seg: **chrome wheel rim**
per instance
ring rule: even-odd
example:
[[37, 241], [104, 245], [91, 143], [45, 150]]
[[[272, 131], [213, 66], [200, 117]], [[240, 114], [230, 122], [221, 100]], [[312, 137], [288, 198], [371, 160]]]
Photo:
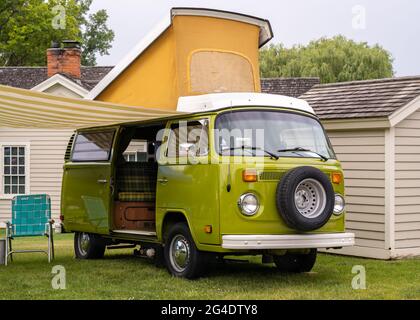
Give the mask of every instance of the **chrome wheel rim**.
[[294, 197], [295, 205], [299, 213], [306, 218], [313, 219], [320, 216], [324, 210], [326, 206], [326, 193], [324, 188], [318, 180], [312, 179], [305, 179], [300, 182], [296, 188]]
[[78, 242], [79, 246], [79, 250], [82, 255], [87, 255], [90, 243], [90, 238], [88, 234], [86, 233], [80, 233], [79, 236], [79, 240]]
[[171, 264], [177, 272], [183, 272], [187, 268], [190, 258], [190, 246], [188, 240], [182, 235], [176, 235], [172, 240], [170, 246], [170, 251], [169, 253]]

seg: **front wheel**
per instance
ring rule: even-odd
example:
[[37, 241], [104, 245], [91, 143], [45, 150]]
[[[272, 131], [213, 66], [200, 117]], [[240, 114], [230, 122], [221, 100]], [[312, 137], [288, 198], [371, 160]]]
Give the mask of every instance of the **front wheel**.
[[76, 232], [74, 240], [74, 247], [76, 258], [81, 259], [98, 259], [104, 257], [105, 247], [105, 242], [100, 236], [93, 234], [81, 232]]
[[187, 224], [185, 223], [177, 223], [170, 228], [165, 242], [164, 253], [165, 263], [168, 270], [173, 276], [186, 278], [189, 279], [193, 279], [199, 277], [202, 273], [204, 265], [204, 254], [197, 249]]
[[273, 259], [276, 266], [280, 272], [287, 272], [298, 273], [307, 272], [311, 271], [316, 261], [317, 249], [311, 249], [309, 253], [303, 254], [291, 253], [287, 253], [281, 256], [274, 256]]

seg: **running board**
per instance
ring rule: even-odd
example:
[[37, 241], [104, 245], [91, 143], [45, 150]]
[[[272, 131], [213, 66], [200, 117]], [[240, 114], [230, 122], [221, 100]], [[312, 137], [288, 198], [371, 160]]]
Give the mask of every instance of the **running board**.
[[129, 230], [112, 230], [113, 233], [126, 234], [136, 235], [149, 236], [156, 236], [156, 232], [147, 231]]

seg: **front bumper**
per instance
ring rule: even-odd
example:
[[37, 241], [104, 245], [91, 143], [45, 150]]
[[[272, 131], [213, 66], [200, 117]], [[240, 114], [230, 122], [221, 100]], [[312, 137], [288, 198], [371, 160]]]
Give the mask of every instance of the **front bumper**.
[[347, 246], [353, 246], [355, 242], [355, 237], [353, 233], [331, 233], [327, 234], [305, 234], [283, 235], [222, 235], [222, 247], [226, 249], [237, 249], [241, 250], [254, 249], [296, 249], [319, 248], [339, 248]]

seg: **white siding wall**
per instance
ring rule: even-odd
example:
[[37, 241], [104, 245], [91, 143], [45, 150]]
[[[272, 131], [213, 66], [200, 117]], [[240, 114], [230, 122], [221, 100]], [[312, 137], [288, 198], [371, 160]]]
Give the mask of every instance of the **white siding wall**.
[[420, 248], [420, 111], [417, 111], [397, 125], [395, 131], [396, 138], [395, 157], [395, 175], [396, 179], [395, 184], [395, 192], [396, 196], [395, 203], [395, 249]]
[[49, 88], [44, 91], [46, 93], [52, 94], [58, 96], [66, 97], [71, 98], [82, 98], [84, 97], [71, 90], [59, 84], [56, 84]]
[[356, 246], [381, 249], [385, 249], [385, 135], [384, 130], [368, 130], [364, 131], [351, 130], [347, 131], [327, 131], [335, 151], [343, 167], [345, 178], [347, 211], [346, 222], [347, 231], [356, 233]]
[[[52, 203], [52, 214], [55, 219], [60, 215], [60, 195], [62, 175], [62, 169], [64, 162], [64, 155], [67, 143], [73, 131], [67, 130], [59, 131], [27, 129], [20, 129], [0, 128], [0, 143], [30, 143], [30, 194], [48, 193], [51, 197]], [[10, 205], [11, 201], [0, 197], [0, 223], [11, 219], [11, 209]]]

